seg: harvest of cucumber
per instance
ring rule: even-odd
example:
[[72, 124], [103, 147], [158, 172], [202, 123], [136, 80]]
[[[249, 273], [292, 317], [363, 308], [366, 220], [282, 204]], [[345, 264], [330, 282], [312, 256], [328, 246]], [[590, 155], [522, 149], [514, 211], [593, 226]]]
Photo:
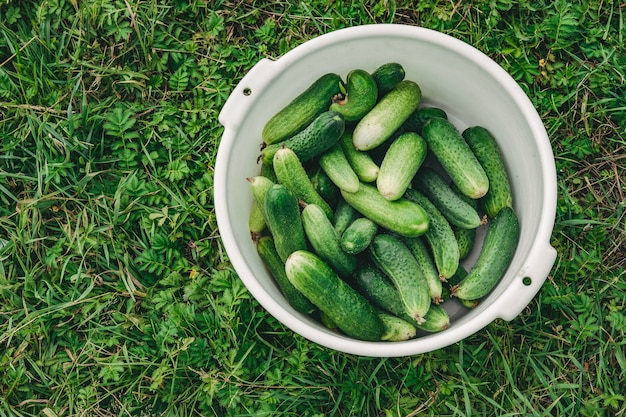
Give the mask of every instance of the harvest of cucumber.
[[[328, 329], [359, 340], [397, 342], [445, 330], [454, 323], [445, 308], [448, 302], [457, 302], [465, 308], [473, 308], [497, 286], [512, 261], [520, 236], [519, 223], [513, 204], [510, 180], [496, 139], [484, 126], [473, 126], [461, 132], [449, 119], [443, 109], [423, 104], [421, 88], [416, 81], [408, 79], [401, 63], [389, 62], [372, 69], [356, 68], [346, 74], [328, 73], [302, 88], [297, 96], [267, 121], [261, 135], [260, 174], [248, 179], [254, 199], [248, 224], [262, 261], [295, 311], [312, 316]], [[476, 265], [462, 265], [471, 251], [477, 254]], [[483, 240], [478, 245], [477, 228], [486, 228]]]

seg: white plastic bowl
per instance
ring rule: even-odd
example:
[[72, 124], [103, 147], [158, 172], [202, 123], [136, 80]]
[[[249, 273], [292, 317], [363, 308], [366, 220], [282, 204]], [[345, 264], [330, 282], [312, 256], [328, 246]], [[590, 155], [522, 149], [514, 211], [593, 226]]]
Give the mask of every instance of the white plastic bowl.
[[[538, 292], [554, 264], [556, 252], [550, 244], [556, 209], [556, 174], [553, 154], [544, 125], [529, 99], [515, 81], [495, 62], [475, 48], [453, 37], [428, 29], [404, 25], [379, 24], [352, 27], [323, 35], [302, 44], [276, 60], [262, 59], [246, 74], [231, 94], [218, 118], [224, 129], [216, 160], [214, 181], [216, 215], [221, 238], [235, 270], [250, 292], [267, 311], [293, 331], [312, 341], [335, 350], [363, 356], [392, 357], [411, 355], [435, 350], [455, 343], [477, 332], [496, 319], [512, 320], [523, 310]], [[515, 209], [521, 224], [520, 242], [509, 268], [497, 287], [475, 309], [467, 310], [451, 299], [444, 305], [451, 315], [452, 324], [449, 329], [403, 342], [364, 342], [334, 333], [311, 318], [296, 311], [288, 304], [258, 256], [248, 229], [248, 219], [252, 203], [250, 188], [246, 178], [258, 174], [260, 168], [256, 162], [261, 141], [260, 133], [266, 121], [322, 74], [332, 72], [345, 76], [351, 69], [360, 68], [370, 71], [387, 62], [400, 62], [406, 70], [406, 78], [417, 82], [423, 91], [423, 103], [442, 107], [460, 130], [470, 125], [481, 125], [490, 130], [498, 140], [512, 183]], [[475, 252], [463, 265], [470, 267], [475, 260]]]

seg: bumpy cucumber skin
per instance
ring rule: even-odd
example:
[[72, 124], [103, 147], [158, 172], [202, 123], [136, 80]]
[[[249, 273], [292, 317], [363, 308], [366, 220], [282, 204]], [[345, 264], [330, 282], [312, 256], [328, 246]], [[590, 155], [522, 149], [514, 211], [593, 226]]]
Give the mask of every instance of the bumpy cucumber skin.
[[388, 62], [377, 67], [371, 74], [377, 85], [378, 99], [381, 98], [396, 87], [398, 83], [404, 80], [406, 74], [404, 68], [400, 63], [394, 62]]
[[469, 272], [468, 276], [452, 289], [452, 295], [464, 300], [477, 300], [488, 294], [492, 290], [502, 277], [511, 262], [518, 244], [520, 233], [520, 228], [517, 216], [513, 209], [509, 207], [504, 207], [489, 224], [481, 250], [475, 264]]
[[317, 192], [331, 207], [335, 207], [340, 199], [339, 188], [334, 184], [320, 166], [315, 169], [307, 172], [311, 182]]
[[251, 192], [253, 196], [254, 202], [258, 206], [262, 213], [264, 219], [266, 220], [266, 217], [264, 203], [267, 191], [276, 183], [269, 178], [262, 175], [258, 175], [253, 177], [248, 177], [247, 180], [250, 184]]
[[383, 311], [379, 311], [379, 317], [383, 324], [385, 330], [381, 338], [382, 341], [398, 342], [412, 339], [417, 334], [415, 326], [408, 321], [387, 313]]
[[258, 240], [256, 248], [261, 259], [266, 266], [270, 274], [275, 280], [279, 288], [291, 306], [296, 310], [304, 314], [310, 314], [316, 309], [314, 305], [295, 288], [288, 279], [285, 270], [285, 262], [282, 261], [276, 250], [272, 236], [263, 236]]
[[334, 226], [335, 230], [340, 237], [344, 232], [355, 219], [359, 217], [359, 213], [342, 198], [341, 198], [337, 204], [334, 213]]
[[474, 247], [476, 239], [476, 229], [466, 229], [457, 227], [453, 227], [454, 234], [459, 248], [459, 259], [462, 260], [466, 259], [472, 251]]
[[272, 117], [266, 124], [262, 132], [262, 138], [264, 143], [268, 145], [281, 142], [296, 134], [306, 127], [317, 117], [323, 112], [327, 110], [331, 103], [332, 97], [339, 93], [342, 81], [339, 75], [332, 73], [328, 73], [323, 75], [313, 82], [308, 88], [295, 98], [291, 102]]
[[439, 210], [449, 222], [451, 225], [467, 229], [472, 229], [481, 225], [481, 218], [476, 209], [457, 194], [442, 177], [442, 176], [433, 169], [429, 167], [423, 167], [415, 177], [414, 183], [417, 187]]
[[357, 261], [355, 257], [342, 250], [340, 242], [340, 238], [336, 232], [333, 225], [324, 212], [317, 204], [310, 204], [305, 206], [301, 213], [302, 221], [306, 236], [316, 254], [329, 264], [340, 276], [346, 277], [352, 274], [355, 270], [357, 266]]
[[342, 234], [340, 237], [341, 248], [347, 253], [352, 255], [356, 255], [362, 252], [367, 248], [379, 230], [378, 225], [369, 219], [364, 217], [361, 217], [354, 220]]
[[421, 134], [423, 127], [427, 120], [436, 117], [442, 118], [448, 120], [447, 113], [443, 109], [435, 107], [421, 107], [416, 109], [403, 124], [400, 128], [404, 131], [411, 131], [416, 133]]
[[321, 114], [301, 131], [295, 135], [281, 142], [272, 144], [265, 147], [261, 150], [260, 160], [265, 164], [272, 164], [273, 158], [277, 150], [284, 147], [292, 149], [298, 156], [303, 163], [308, 161], [318, 156], [327, 150], [337, 142], [345, 130], [345, 121], [339, 113], [331, 111], [326, 111]]
[[479, 126], [475, 126], [465, 129], [462, 134], [471, 149], [482, 166], [489, 180], [489, 189], [486, 194], [482, 199], [483, 204], [488, 216], [492, 218], [504, 207], [513, 207], [513, 201], [510, 180], [499, 149], [496, 141], [490, 131], [483, 127]]
[[379, 191], [387, 200], [396, 200], [403, 196], [404, 192], [409, 186], [415, 175], [427, 156], [427, 145], [424, 139], [416, 133], [412, 132], [406, 132], [397, 137], [389, 147], [382, 161], [376, 184]]
[[341, 193], [345, 201], [365, 217], [369, 218], [380, 226], [405, 237], [414, 237], [419, 236], [425, 233], [429, 227], [429, 217], [422, 207], [418, 204], [405, 198], [392, 201], [386, 199], [380, 194], [375, 186], [369, 184], [361, 183], [359, 189], [356, 193], [349, 193], [342, 190]]
[[330, 110], [335, 111], [343, 115], [346, 122], [355, 122], [361, 119], [367, 112], [373, 108], [378, 98], [377, 83], [369, 73], [361, 69], [355, 69], [348, 73], [346, 79], [346, 95], [339, 98], [333, 98], [333, 102], [330, 106]]
[[319, 157], [318, 160], [320, 166], [331, 180], [339, 189], [343, 189], [349, 192], [356, 192], [359, 187], [359, 179], [346, 157], [340, 144], [337, 143]]
[[376, 310], [370, 302], [342, 280], [332, 268], [316, 255], [308, 251], [296, 251], [288, 258], [285, 265], [286, 274], [292, 285], [296, 288], [325, 314], [347, 335], [360, 340], [371, 341], [379, 341], [385, 332], [385, 328]]
[[353, 132], [353, 143], [355, 148], [363, 151], [372, 149], [379, 145], [392, 136], [397, 129], [401, 126], [413, 111], [415, 111], [421, 100], [421, 89], [415, 82], [408, 80], [403, 80], [391, 91], [381, 99], [377, 103], [357, 124]]
[[345, 131], [340, 140], [340, 144], [347, 159], [360, 181], [368, 183], [372, 182], [376, 180], [379, 172], [379, 166], [374, 161], [369, 153], [358, 150], [353, 146], [352, 132]]
[[430, 149], [452, 180], [463, 194], [471, 198], [477, 199], [485, 195], [489, 188], [489, 180], [483, 168], [457, 128], [450, 122], [441, 118], [432, 118], [426, 122], [422, 130], [422, 134]]
[[430, 225], [424, 235], [431, 249], [438, 272], [442, 279], [446, 279], [452, 276], [456, 271], [458, 267], [460, 258], [458, 245], [452, 229], [449, 223], [441, 213], [428, 198], [415, 189], [408, 189], [405, 194], [406, 198], [419, 204], [426, 212], [430, 221]]
[[274, 170], [279, 183], [284, 185], [300, 200], [308, 204], [318, 204], [330, 219], [333, 215], [333, 211], [329, 204], [325, 201], [317, 191], [311, 182], [302, 163], [294, 151], [288, 148], [281, 148], [275, 153], [273, 161]]
[[266, 226], [265, 216], [262, 207], [254, 200], [249, 217], [248, 222], [248, 226], [253, 238], [261, 233], [265, 230]]
[[423, 237], [411, 238], [404, 238], [403, 240], [417, 261], [420, 267], [420, 272], [425, 278], [428, 284], [431, 298], [434, 303], [437, 304], [441, 303], [443, 287], [442, 280], [433, 259], [424, 242]]
[[289, 189], [281, 184], [276, 184], [267, 191], [264, 202], [267, 225], [273, 238], [276, 249], [283, 263], [291, 253], [297, 250], [307, 249], [307, 244], [301, 219], [300, 211], [300, 207], [297, 199]]
[[431, 305], [430, 293], [428, 284], [423, 276], [419, 274], [420, 267], [410, 251], [400, 239], [390, 234], [382, 233], [375, 237], [369, 247], [370, 256], [379, 269], [385, 273], [391, 280], [399, 293], [406, 314], [418, 323], [422, 323]]

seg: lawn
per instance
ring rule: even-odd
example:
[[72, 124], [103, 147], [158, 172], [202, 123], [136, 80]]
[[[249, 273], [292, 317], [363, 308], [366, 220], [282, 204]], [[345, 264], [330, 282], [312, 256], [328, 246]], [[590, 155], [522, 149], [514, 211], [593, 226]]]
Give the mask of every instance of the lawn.
[[[519, 1], [501, 0], [411, 2], [387, 0], [374, 1], [148, 0], [1, 0], [0, 5], [0, 416], [404, 416], [626, 416], [626, 168], [626, 56], [624, 52], [626, 3], [610, 0], [584, 0], [574, 3], [558, 0]], [[277, 58], [308, 39], [340, 28], [362, 24], [392, 22], [434, 28], [474, 45], [504, 67], [525, 89], [545, 123], [556, 159], [559, 195], [552, 244], [558, 251], [557, 260], [540, 292], [520, 316], [509, 322], [499, 320], [457, 344], [426, 354], [397, 358], [368, 358], [334, 352], [296, 335], [262, 309], [239, 280], [223, 248], [213, 209], [213, 169], [222, 129], [216, 117], [235, 85], [260, 58]]]

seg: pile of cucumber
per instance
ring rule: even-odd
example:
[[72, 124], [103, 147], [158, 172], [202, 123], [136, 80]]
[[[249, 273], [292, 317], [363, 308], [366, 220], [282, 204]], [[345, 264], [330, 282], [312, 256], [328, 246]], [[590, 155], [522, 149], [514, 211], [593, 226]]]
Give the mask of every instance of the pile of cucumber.
[[[505, 272], [517, 247], [520, 231], [518, 219], [513, 209], [510, 181], [496, 141], [487, 129], [476, 125], [461, 132], [448, 120], [445, 110], [423, 105], [421, 89], [417, 83], [407, 79], [401, 63], [389, 62], [370, 72], [360, 69], [348, 72], [345, 83], [340, 75], [331, 73], [321, 76], [267, 122], [262, 132], [259, 175], [248, 178], [254, 201], [248, 224], [259, 255], [293, 309], [314, 316], [327, 327], [359, 340], [374, 341], [404, 341], [428, 332], [442, 331], [450, 326], [450, 317], [441, 304], [452, 296], [471, 309], [494, 288]], [[476, 241], [476, 229], [482, 226], [487, 230], [475, 264], [468, 272], [461, 263], [471, 252]]]

